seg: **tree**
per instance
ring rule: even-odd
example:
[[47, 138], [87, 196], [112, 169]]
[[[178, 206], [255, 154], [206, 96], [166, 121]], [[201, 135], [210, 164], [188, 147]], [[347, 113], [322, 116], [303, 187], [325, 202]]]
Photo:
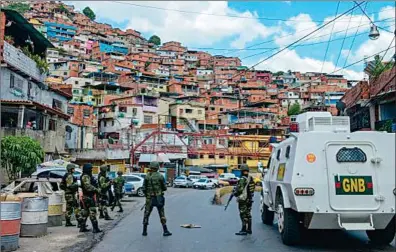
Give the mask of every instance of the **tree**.
[[83, 10], [83, 14], [89, 18], [93, 21], [96, 19], [96, 15], [95, 14], [90, 8], [91, 7], [85, 7]]
[[158, 46], [161, 45], [161, 41], [160, 37], [156, 36], [158, 35], [154, 35], [150, 37], [148, 42], [151, 43], [152, 43]]
[[14, 10], [20, 13], [20, 14], [24, 14], [26, 11], [30, 10], [30, 8], [29, 4], [19, 3], [13, 3], [9, 5], [8, 4], [7, 8], [13, 10]]
[[284, 74], [284, 72], [283, 71], [279, 71], [275, 73], [274, 72], [273, 76], [280, 76]]
[[287, 114], [289, 115], [287, 116], [298, 115], [301, 111], [301, 109], [300, 104], [296, 103], [294, 104], [289, 108]]
[[18, 177], [20, 173], [29, 174], [35, 171], [37, 165], [43, 161], [44, 157], [44, 152], [39, 142], [27, 136], [7, 136], [2, 139], [1, 144], [1, 166], [6, 172], [10, 181], [14, 180]]

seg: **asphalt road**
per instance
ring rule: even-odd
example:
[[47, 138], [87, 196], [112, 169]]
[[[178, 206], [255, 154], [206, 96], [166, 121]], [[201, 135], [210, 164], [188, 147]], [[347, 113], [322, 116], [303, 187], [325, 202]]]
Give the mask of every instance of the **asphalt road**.
[[[310, 239], [302, 245], [297, 247], [290, 247], [283, 245], [278, 234], [276, 225], [269, 227], [261, 223], [259, 205], [259, 196], [257, 192], [253, 208], [253, 234], [245, 237], [233, 235], [240, 229], [240, 222], [236, 202], [232, 202], [226, 212], [223, 206], [212, 205], [211, 201], [214, 191], [207, 191], [188, 189], [175, 189], [171, 188], [166, 199], [165, 213], [168, 220], [168, 227], [174, 236], [162, 237], [162, 230], [156, 210], [151, 214], [147, 237], [141, 236], [143, 211], [134, 211], [112, 230], [106, 234], [104, 238], [92, 251], [99, 252], [130, 252], [139, 251], [184, 252], [189, 251], [210, 252], [225, 251], [229, 252], [252, 251], [336, 251], [395, 251], [395, 244], [383, 247], [375, 247], [369, 243], [364, 232], [320, 231], [309, 232]], [[179, 226], [182, 224], [191, 224], [203, 226], [199, 229], [186, 229]]]

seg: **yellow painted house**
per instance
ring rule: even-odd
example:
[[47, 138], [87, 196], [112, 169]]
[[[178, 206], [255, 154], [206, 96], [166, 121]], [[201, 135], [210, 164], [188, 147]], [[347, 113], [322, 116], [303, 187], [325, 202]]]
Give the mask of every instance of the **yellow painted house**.
[[[269, 146], [269, 140], [271, 136], [265, 135], [243, 135], [245, 136], [228, 137], [228, 152], [223, 154], [218, 154], [219, 151], [216, 151], [216, 155], [212, 155], [204, 154], [198, 155], [193, 158], [186, 159], [185, 166], [197, 166], [220, 165], [228, 165], [229, 169], [233, 169], [238, 168], [238, 165], [243, 164], [247, 164], [252, 171], [257, 171], [259, 161], [264, 166], [266, 166], [268, 162], [269, 157], [271, 153]], [[277, 141], [281, 141], [283, 137], [277, 137]]]

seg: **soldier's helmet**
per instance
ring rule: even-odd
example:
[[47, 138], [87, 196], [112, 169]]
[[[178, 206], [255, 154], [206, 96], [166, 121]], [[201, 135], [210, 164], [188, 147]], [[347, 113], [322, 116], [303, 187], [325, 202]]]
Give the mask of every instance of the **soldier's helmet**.
[[101, 165], [100, 168], [100, 172], [105, 173], [106, 173], [108, 168], [107, 165]]
[[242, 164], [240, 167], [240, 168], [242, 172], [247, 172], [245, 171], [249, 172], [249, 169], [247, 165], [246, 164]]
[[160, 162], [152, 161], [154, 162], [150, 162], [149, 168], [154, 170], [158, 170], [160, 166], [159, 163]]
[[117, 175], [121, 175], [119, 176], [123, 175], [123, 172], [122, 171], [118, 171], [117, 174]]
[[87, 174], [91, 174], [92, 173], [92, 169], [93, 167], [91, 163], [87, 163], [83, 165], [83, 173]]
[[68, 164], [66, 167], [68, 173], [69, 173], [73, 170], [71, 169], [75, 169], [75, 165], [73, 164]]

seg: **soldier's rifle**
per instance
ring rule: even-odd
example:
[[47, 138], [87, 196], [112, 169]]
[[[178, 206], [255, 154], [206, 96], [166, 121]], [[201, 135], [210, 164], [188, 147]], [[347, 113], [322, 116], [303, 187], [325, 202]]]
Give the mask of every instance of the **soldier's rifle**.
[[234, 187], [231, 193], [227, 203], [224, 210], [226, 211], [230, 203], [235, 195], [237, 186], [234, 186]]

